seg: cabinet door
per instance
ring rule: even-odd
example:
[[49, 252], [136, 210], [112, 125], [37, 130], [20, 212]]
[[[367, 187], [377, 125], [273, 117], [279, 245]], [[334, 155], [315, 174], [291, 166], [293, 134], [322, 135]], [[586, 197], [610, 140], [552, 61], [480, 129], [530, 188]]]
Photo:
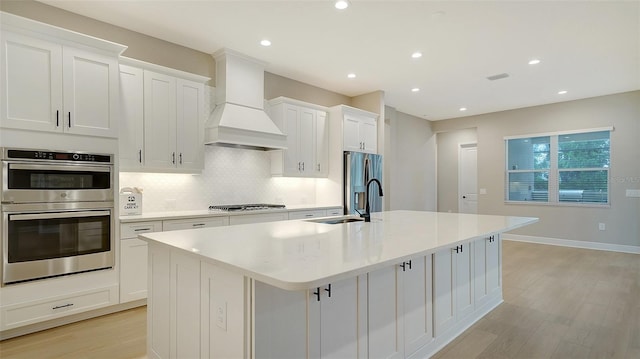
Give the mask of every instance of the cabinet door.
[[153, 169], [171, 169], [176, 167], [176, 79], [173, 77], [144, 70], [144, 117], [145, 167]]
[[170, 308], [170, 358], [199, 358], [201, 346], [199, 335], [193, 335], [200, 333], [201, 305], [201, 296], [199, 295], [201, 288], [201, 281], [200, 277], [201, 273], [200, 262], [187, 255], [179, 254], [174, 251], [171, 255], [171, 272], [170, 283], [164, 282], [164, 285], [170, 284], [171, 303]]
[[362, 142], [360, 138], [359, 131], [360, 122], [358, 118], [349, 114], [345, 114], [343, 120], [343, 147], [344, 151], [353, 151], [360, 152], [363, 150], [362, 146]]
[[474, 296], [476, 309], [481, 307], [494, 298], [499, 294], [501, 289], [499, 253], [500, 249], [500, 244], [498, 235], [477, 240], [473, 243], [474, 249]]
[[65, 131], [75, 134], [109, 137], [117, 138], [118, 134], [117, 122], [119, 117], [119, 93], [118, 80], [119, 70], [116, 58], [93, 53], [70, 47], [63, 47], [63, 77], [64, 99], [64, 122]]
[[372, 153], [377, 153], [377, 127], [376, 120], [372, 118], [363, 118], [359, 125], [359, 133], [363, 148], [363, 152]]
[[300, 113], [300, 108], [294, 105], [284, 104], [284, 122], [285, 132], [287, 136], [287, 144], [288, 148], [282, 152], [283, 157], [283, 175], [299, 175], [301, 170], [301, 165], [299, 157], [299, 149], [300, 123], [299, 119]]
[[142, 169], [144, 162], [144, 154], [143, 150], [144, 140], [144, 110], [143, 87], [143, 70], [138, 68], [125, 65], [120, 65], [120, 94], [121, 120], [119, 126], [119, 150], [120, 170], [137, 170]]
[[303, 358], [307, 356], [307, 291], [286, 291], [254, 280], [254, 338], [254, 351], [256, 359], [264, 359]]
[[61, 123], [63, 108], [62, 85], [62, 46], [45, 41], [3, 31], [2, 36], [1, 50], [0, 91], [1, 96], [0, 105], [0, 126], [5, 127], [31, 130], [54, 131], [62, 131]]
[[316, 111], [312, 109], [300, 108], [299, 116], [299, 120], [298, 157], [301, 164], [301, 173], [306, 176], [313, 176], [314, 172], [315, 162], [314, 158], [316, 138], [315, 137], [315, 118]]
[[120, 242], [121, 247], [120, 254], [120, 303], [123, 303], [135, 300], [147, 298], [147, 256], [148, 246], [146, 242], [138, 239], [127, 239]]
[[455, 269], [454, 271], [456, 253], [451, 249], [445, 249], [433, 254], [433, 265], [434, 271], [433, 275], [434, 285], [434, 335], [439, 336], [448, 329], [455, 323]]
[[458, 253], [454, 252], [455, 258], [455, 280], [456, 286], [455, 290], [456, 296], [456, 321], [462, 320], [473, 312], [474, 308], [473, 285], [473, 275], [471, 243], [462, 244], [462, 250]]
[[329, 130], [327, 118], [327, 113], [323, 111], [316, 111], [316, 121], [315, 132], [316, 136], [315, 143], [315, 165], [313, 169], [316, 176], [320, 177], [324, 177], [328, 176], [329, 162]]
[[404, 358], [404, 347], [402, 329], [403, 314], [403, 295], [402, 288], [397, 285], [403, 282], [405, 273], [397, 266], [389, 266], [367, 274], [368, 292], [368, 352], [370, 358]]
[[432, 281], [432, 263], [431, 256], [415, 258], [411, 260], [410, 268], [405, 263], [405, 271], [401, 272], [402, 284], [401, 282], [403, 304], [404, 352], [405, 357], [409, 356], [425, 345], [431, 342], [433, 338]]
[[177, 79], [177, 112], [176, 135], [177, 157], [177, 167], [181, 169], [200, 170], [204, 169], [204, 88], [203, 84], [198, 83], [181, 79]]
[[350, 278], [332, 283], [328, 292], [329, 286], [320, 287], [320, 302], [312, 289], [309, 292], [309, 358], [358, 358], [358, 278]]

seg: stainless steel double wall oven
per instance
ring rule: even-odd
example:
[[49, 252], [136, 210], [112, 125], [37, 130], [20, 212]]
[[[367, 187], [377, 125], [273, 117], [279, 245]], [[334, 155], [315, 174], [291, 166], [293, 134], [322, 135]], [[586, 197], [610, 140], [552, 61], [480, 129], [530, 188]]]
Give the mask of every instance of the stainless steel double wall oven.
[[2, 285], [82, 272], [112, 268], [115, 262], [114, 233], [114, 178], [113, 155], [78, 152], [1, 148], [2, 178], [1, 208], [2, 226]]

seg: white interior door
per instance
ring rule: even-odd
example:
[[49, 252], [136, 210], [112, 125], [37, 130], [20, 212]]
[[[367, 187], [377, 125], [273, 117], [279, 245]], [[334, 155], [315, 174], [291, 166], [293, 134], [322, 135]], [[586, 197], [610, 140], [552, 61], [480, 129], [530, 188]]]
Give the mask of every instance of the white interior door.
[[458, 212], [461, 213], [477, 214], [477, 208], [477, 144], [464, 144], [460, 145], [459, 154], [458, 191], [459, 199]]

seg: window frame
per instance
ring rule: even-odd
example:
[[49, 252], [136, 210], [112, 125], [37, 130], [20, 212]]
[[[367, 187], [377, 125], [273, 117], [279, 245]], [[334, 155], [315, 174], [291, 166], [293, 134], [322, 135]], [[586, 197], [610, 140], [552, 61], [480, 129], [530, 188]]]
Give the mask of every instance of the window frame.
[[[614, 126], [606, 127], [563, 131], [529, 134], [504, 137], [504, 188], [504, 204], [554, 206], [585, 207], [608, 208], [611, 206], [611, 179], [612, 155], [611, 134], [614, 130]], [[559, 168], [558, 162], [559, 146], [559, 137], [565, 135], [572, 135], [584, 133], [604, 132], [609, 131], [609, 167], [589, 168]], [[561, 171], [606, 171], [607, 175], [607, 202], [580, 202], [560, 201], [559, 190], [560, 185], [559, 180]], [[550, 137], [550, 150], [549, 169], [514, 170], [509, 167], [509, 140], [532, 138], [537, 137]], [[548, 171], [548, 177], [547, 201], [533, 201], [509, 200], [509, 190], [510, 186], [509, 177], [510, 173], [535, 172], [544, 172]]]

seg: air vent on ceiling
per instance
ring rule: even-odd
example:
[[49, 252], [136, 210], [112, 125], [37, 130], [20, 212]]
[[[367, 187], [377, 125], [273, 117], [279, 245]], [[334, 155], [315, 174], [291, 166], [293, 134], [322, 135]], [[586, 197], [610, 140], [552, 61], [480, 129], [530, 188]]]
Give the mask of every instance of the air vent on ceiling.
[[500, 73], [502, 74], [498, 74], [490, 76], [487, 77], [488, 80], [493, 81], [509, 77], [509, 74], [505, 73]]

